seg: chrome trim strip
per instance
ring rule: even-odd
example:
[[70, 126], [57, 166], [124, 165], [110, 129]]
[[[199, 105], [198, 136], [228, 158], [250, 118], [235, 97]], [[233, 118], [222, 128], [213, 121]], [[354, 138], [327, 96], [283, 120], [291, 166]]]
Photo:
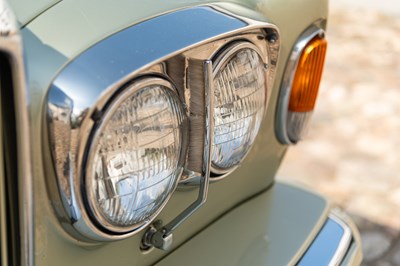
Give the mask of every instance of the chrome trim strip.
[[212, 61], [207, 60], [204, 63], [205, 95], [205, 123], [206, 133], [204, 137], [203, 164], [201, 176], [199, 178], [199, 189], [198, 198], [188, 207], [176, 217], [166, 225], [160, 229], [153, 230], [155, 229], [151, 226], [143, 238], [143, 245], [148, 248], [155, 247], [164, 250], [170, 249], [172, 242], [172, 232], [196, 211], [204, 204], [207, 198], [208, 188], [210, 179], [211, 163], [211, 151], [212, 147], [214, 126], [213, 111], [214, 90], [213, 87], [213, 70]]
[[[233, 36], [252, 31], [256, 37], [268, 38], [269, 35], [278, 36], [277, 27], [268, 23], [256, 21], [237, 16], [210, 5], [190, 8], [162, 15], [143, 22], [121, 31], [96, 44], [84, 52], [64, 68], [54, 80], [48, 92], [46, 108], [46, 119], [43, 144], [52, 157], [54, 169], [46, 166], [50, 195], [54, 206], [62, 206], [55, 208], [60, 220], [67, 219], [70, 223], [61, 223], [73, 236], [83, 241], [111, 241], [125, 238], [138, 232], [134, 231], [124, 234], [112, 234], [100, 230], [90, 223], [88, 215], [84, 210], [85, 204], [83, 199], [80, 181], [83, 175], [83, 164], [86, 144], [90, 139], [90, 133], [94, 124], [93, 117], [101, 113], [109, 100], [126, 84], [137, 78], [139, 74], [148, 74], [170, 79], [164, 69], [168, 59], [196, 49], [196, 48], [211, 42], [223, 42], [231, 40]], [[55, 138], [53, 129], [55, 120], [61, 121], [61, 127], [65, 132], [65, 139]], [[269, 76], [272, 82], [279, 49], [279, 44], [270, 48], [275, 57]], [[158, 64], [160, 65], [160, 72], [151, 69]], [[44, 160], [48, 162], [46, 154]], [[202, 62], [207, 60], [201, 57]], [[71, 230], [70, 225], [76, 230]]]
[[150, 66], [182, 51], [229, 33], [247, 28], [249, 23], [217, 11], [210, 7], [203, 6], [185, 9], [163, 15], [138, 24], [113, 35], [90, 48], [79, 56], [67, 66], [53, 82], [53, 86], [62, 89], [66, 95], [74, 96], [82, 94], [82, 90], [86, 91], [87, 97], [76, 101], [74, 108], [82, 110], [98, 105], [99, 95], [106, 93], [110, 95], [115, 92], [109, 86], [125, 78], [129, 74]]
[[34, 216], [33, 195], [32, 174], [30, 140], [30, 133], [28, 109], [28, 100], [22, 46], [22, 41], [18, 29], [14, 14], [5, 0], [0, 0], [0, 51], [8, 55], [12, 71], [13, 84], [14, 90], [15, 104], [19, 109], [15, 111], [17, 131], [18, 173], [19, 213], [20, 217], [21, 265], [34, 265]]
[[300, 260], [296, 265], [300, 266], [305, 265], [321, 265], [336, 266], [340, 264], [351, 244], [352, 240], [352, 232], [349, 226], [335, 214], [331, 213], [324, 225], [310, 246]]
[[[34, 265], [34, 208], [32, 176], [31, 153], [30, 127], [29, 124], [28, 98], [26, 84], [24, 64], [22, 49], [22, 42], [19, 38], [20, 45], [17, 49], [14, 60], [13, 73], [15, 80], [15, 101], [18, 102], [19, 110], [16, 110], [16, 122], [18, 130], [17, 134], [18, 152], [18, 167], [20, 172], [19, 175], [19, 182], [20, 216], [22, 220], [21, 225], [21, 237], [22, 241], [21, 256], [21, 265]], [[10, 45], [16, 45], [15, 43]]]
[[206, 133], [204, 137], [204, 141], [205, 145], [203, 153], [203, 164], [202, 171], [199, 184], [199, 192], [198, 197], [194, 203], [190, 205], [190, 206], [171, 222], [164, 227], [169, 233], [176, 229], [179, 225], [191, 215], [199, 208], [205, 203], [207, 196], [210, 177], [211, 155], [211, 151], [213, 136], [213, 123], [214, 125], [213, 116], [213, 87], [212, 82], [213, 78], [212, 73], [212, 63], [213, 62], [209, 61], [204, 62], [205, 76], [205, 85], [206, 83], [205, 94], [206, 103], [205, 110], [206, 115], [205, 118], [205, 123]]
[[302, 52], [305, 47], [309, 41], [313, 39], [316, 35], [324, 36], [324, 30], [315, 24], [313, 24], [302, 33], [296, 42], [293, 48], [284, 71], [280, 92], [278, 103], [276, 118], [276, 134], [279, 141], [283, 144], [296, 144], [288, 137], [287, 124], [287, 119], [289, 111], [288, 106], [291, 92], [292, 84], [299, 59]]
[[330, 262], [329, 266], [339, 265], [341, 261], [342, 261], [346, 254], [346, 253], [350, 246], [352, 241], [352, 233], [350, 227], [343, 221], [337, 216], [332, 213], [329, 217], [334, 221], [340, 225], [344, 230], [343, 236], [335, 253]]

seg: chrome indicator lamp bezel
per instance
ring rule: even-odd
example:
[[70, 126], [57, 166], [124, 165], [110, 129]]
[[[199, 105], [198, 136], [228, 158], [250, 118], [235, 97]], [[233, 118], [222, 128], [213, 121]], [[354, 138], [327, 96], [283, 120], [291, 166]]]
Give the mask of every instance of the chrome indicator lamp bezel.
[[[153, 81], [161, 79], [172, 84], [190, 120], [192, 108], [191, 101], [194, 84], [200, 84], [204, 91], [204, 120], [205, 133], [201, 135], [204, 142], [199, 154], [202, 159], [199, 169], [189, 169], [190, 152], [182, 152], [184, 171], [178, 184], [182, 187], [187, 185], [199, 187], [198, 198], [193, 202], [188, 202], [188, 208], [161, 227], [161, 231], [156, 232], [158, 237], [171, 236], [174, 230], [206, 201], [210, 178], [209, 148], [213, 127], [210, 94], [212, 90], [212, 59], [225, 47], [233, 43], [244, 42], [258, 49], [268, 65], [267, 88], [272, 88], [280, 49], [279, 32], [275, 25], [265, 22], [246, 18], [228, 11], [220, 5], [206, 5], [179, 10], [156, 17], [125, 29], [101, 41], [80, 54], [60, 71], [51, 84], [45, 106], [45, 110], [43, 142], [45, 167], [50, 199], [62, 226], [74, 238], [86, 242], [95, 242], [114, 241], [132, 236], [146, 227], [148, 221], [129, 231], [119, 231], [115, 228], [101, 226], [91, 213], [84, 195], [85, 191], [83, 182], [85, 167], [88, 159], [87, 148], [93, 136], [93, 129], [111, 101], [119, 96], [125, 86], [144, 77], [154, 77]], [[184, 147], [190, 147], [191, 138], [184, 138]], [[152, 218], [162, 215], [161, 207]], [[197, 73], [192, 73], [197, 66]], [[157, 42], [153, 41], [156, 35]]]
[[[314, 37], [319, 36], [325, 36], [325, 32], [321, 25], [326, 25], [320, 21], [311, 25], [303, 32], [301, 34], [295, 43], [289, 58], [286, 65], [281, 85], [280, 93], [278, 101], [276, 119], [276, 134], [277, 138], [282, 144], [289, 145], [296, 144], [299, 140], [294, 140], [289, 137], [288, 131], [288, 127], [289, 107], [289, 102], [292, 89], [292, 86], [295, 74], [300, 57], [303, 51], [307, 45]], [[310, 119], [312, 112], [306, 113], [306, 119]]]

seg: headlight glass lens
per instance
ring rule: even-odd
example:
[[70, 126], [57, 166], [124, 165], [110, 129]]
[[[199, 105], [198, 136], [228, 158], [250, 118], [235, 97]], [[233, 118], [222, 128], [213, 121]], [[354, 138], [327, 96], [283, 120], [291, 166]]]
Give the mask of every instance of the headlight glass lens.
[[88, 197], [91, 208], [95, 216], [101, 225], [112, 231], [125, 231], [132, 230], [150, 221], [161, 209], [168, 199], [177, 184], [181, 168], [179, 164], [182, 148], [182, 126], [184, 118], [184, 110], [177, 95], [170, 88], [155, 84], [136, 89], [134, 93], [129, 93], [132, 88], [127, 88], [125, 95], [115, 101], [106, 113], [95, 135], [91, 148], [87, 175], [86, 177]]
[[216, 64], [214, 76], [214, 122], [215, 127], [212, 154], [212, 162], [215, 173], [223, 173], [240, 162], [249, 150], [259, 129], [265, 109], [266, 95], [266, 90], [265, 69], [263, 61], [255, 50], [250, 48], [244, 48], [238, 50], [224, 61]]

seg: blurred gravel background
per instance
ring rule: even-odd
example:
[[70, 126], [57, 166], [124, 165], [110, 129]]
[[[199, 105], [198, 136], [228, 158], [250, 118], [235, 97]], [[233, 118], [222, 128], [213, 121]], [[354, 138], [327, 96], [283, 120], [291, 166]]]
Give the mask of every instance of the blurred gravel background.
[[290, 148], [278, 175], [281, 179], [294, 181], [318, 191], [352, 214], [362, 233], [364, 256], [364, 265], [400, 265], [400, 76], [400, 0], [356, 1], [332, 0], [327, 34], [329, 42], [326, 65], [316, 110], [307, 139], [295, 146]]

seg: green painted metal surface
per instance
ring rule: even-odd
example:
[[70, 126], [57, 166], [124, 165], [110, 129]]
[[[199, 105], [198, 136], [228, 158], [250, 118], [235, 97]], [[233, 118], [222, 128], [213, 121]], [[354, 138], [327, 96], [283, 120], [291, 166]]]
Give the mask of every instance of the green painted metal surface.
[[33, 20], [48, 9], [60, 2], [62, 0], [32, 0], [28, 1], [24, 0], [12, 0], [14, 1], [9, 1], [14, 12], [18, 19], [18, 23], [22, 26], [26, 25], [28, 23]]
[[[35, 212], [36, 229], [35, 234], [35, 245], [36, 265], [147, 265], [158, 261], [167, 254], [162, 251], [155, 250], [145, 255], [138, 249], [143, 232], [126, 240], [99, 245], [79, 242], [68, 235], [62, 228], [49, 201], [43, 167], [51, 167], [51, 161], [44, 157], [43, 126], [43, 105], [49, 84], [61, 68], [80, 53], [95, 43], [122, 29], [163, 13], [186, 7], [207, 3], [207, 1], [181, 0], [166, 1], [156, 0], [149, 1], [129, 0], [113, 1], [97, 0], [84, 1], [64, 0], [46, 11], [28, 24], [22, 30], [30, 89], [30, 111], [32, 127], [32, 139], [38, 140], [32, 144], [34, 162]], [[271, 99], [267, 114], [253, 148], [239, 169], [222, 181], [210, 185], [208, 200], [205, 205], [180, 227], [174, 234], [174, 248], [179, 246], [237, 204], [270, 186], [285, 152], [286, 147], [277, 142], [274, 131], [274, 118], [280, 82], [288, 55], [295, 40], [305, 28], [318, 19], [327, 19], [327, 2], [315, 0], [298, 1], [294, 0], [248, 0], [243, 2], [217, 3], [226, 9], [241, 15], [274, 23], [280, 30], [282, 46], [277, 72], [277, 79], [271, 95]], [[197, 190], [176, 192], [160, 215], [161, 220], [169, 221], [173, 218], [195, 199]], [[313, 221], [308, 220], [304, 226], [312, 226], [305, 231], [292, 234], [295, 243], [306, 243], [314, 233], [313, 227], [324, 214], [323, 208], [312, 208], [314, 203], [310, 201], [307, 216], [314, 217]], [[285, 258], [294, 258], [293, 250], [283, 246], [280, 255]], [[296, 212], [296, 207], [287, 206], [289, 212]], [[285, 235], [278, 225], [273, 230]], [[25, 17], [16, 12], [20, 22]]]
[[[309, 233], [320, 226], [321, 213], [327, 213], [327, 206], [324, 199], [314, 194], [286, 184], [278, 183], [266, 192], [244, 203], [211, 225], [157, 264], [161, 266], [168, 265], [189, 265], [193, 266], [202, 265], [250, 265], [254, 266], [277, 265], [291, 265], [296, 262], [305, 240], [309, 237]], [[315, 210], [310, 213], [310, 209]]]

